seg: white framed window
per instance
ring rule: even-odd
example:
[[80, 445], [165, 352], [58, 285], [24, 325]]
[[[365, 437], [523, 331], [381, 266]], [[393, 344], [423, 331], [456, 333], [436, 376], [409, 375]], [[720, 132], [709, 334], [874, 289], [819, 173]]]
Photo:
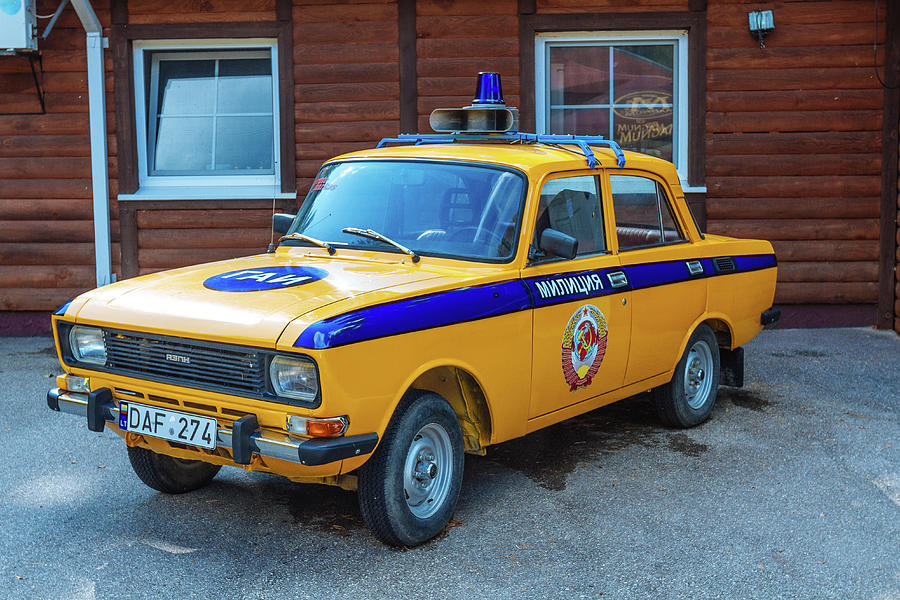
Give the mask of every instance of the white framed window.
[[624, 148], [659, 157], [674, 163], [681, 179], [686, 187], [688, 163], [688, 33], [680, 31], [619, 31], [540, 33], [535, 38], [535, 100], [536, 128], [538, 133], [601, 135], [618, 143]]
[[278, 47], [275, 39], [167, 40], [137, 41], [133, 43], [136, 134], [139, 190], [134, 194], [119, 195], [119, 199], [250, 198], [280, 197], [280, 164], [278, 62]]

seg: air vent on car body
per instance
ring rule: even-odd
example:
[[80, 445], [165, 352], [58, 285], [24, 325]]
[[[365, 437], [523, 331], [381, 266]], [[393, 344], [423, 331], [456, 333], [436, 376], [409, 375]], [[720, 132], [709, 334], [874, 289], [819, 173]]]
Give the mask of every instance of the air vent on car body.
[[717, 273], [725, 273], [734, 272], [736, 269], [736, 265], [735, 261], [733, 257], [718, 257], [713, 259], [714, 267]]

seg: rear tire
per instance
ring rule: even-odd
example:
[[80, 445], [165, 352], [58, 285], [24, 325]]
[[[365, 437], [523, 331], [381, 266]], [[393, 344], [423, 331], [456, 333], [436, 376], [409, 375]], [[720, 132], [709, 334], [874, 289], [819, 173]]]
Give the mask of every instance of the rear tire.
[[700, 424], [708, 418], [715, 403], [720, 375], [720, 358], [717, 340], [711, 328], [704, 324], [700, 324], [691, 336], [670, 382], [654, 390], [654, 397], [658, 415], [666, 425], [685, 428]]
[[215, 477], [222, 466], [198, 461], [175, 458], [155, 453], [147, 449], [136, 447], [127, 447], [130, 462], [134, 471], [144, 484], [155, 490], [170, 494], [178, 494], [190, 492], [205, 486]]
[[389, 545], [411, 547], [427, 541], [444, 529], [454, 511], [461, 486], [464, 463], [464, 451], [461, 431], [457, 417], [451, 406], [438, 394], [421, 392], [406, 396], [396, 410], [375, 453], [359, 471], [358, 493], [361, 512], [368, 527], [378, 539]]

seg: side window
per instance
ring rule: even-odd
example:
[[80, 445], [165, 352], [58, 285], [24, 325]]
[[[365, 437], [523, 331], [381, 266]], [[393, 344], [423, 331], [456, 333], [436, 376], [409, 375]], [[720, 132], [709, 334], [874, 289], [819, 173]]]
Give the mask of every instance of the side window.
[[542, 188], [534, 241], [534, 246], [538, 247], [540, 236], [544, 229], [551, 228], [575, 237], [578, 241], [578, 256], [596, 253], [607, 249], [603, 233], [603, 220], [597, 185], [597, 178], [593, 176], [577, 176], [550, 180]]
[[654, 180], [644, 177], [625, 175], [610, 175], [610, 181], [616, 224], [617, 239], [620, 250], [685, 240], [676, 222], [670, 208], [664, 188]]

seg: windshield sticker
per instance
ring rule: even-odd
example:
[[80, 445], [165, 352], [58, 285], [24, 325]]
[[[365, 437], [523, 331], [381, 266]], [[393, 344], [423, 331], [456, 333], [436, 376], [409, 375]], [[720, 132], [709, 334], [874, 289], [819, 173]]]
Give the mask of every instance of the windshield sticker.
[[317, 191], [322, 190], [325, 186], [327, 178], [316, 178], [313, 183], [312, 188], [311, 186], [311, 191]]
[[562, 341], [562, 368], [565, 379], [573, 393], [579, 388], [590, 385], [601, 364], [606, 352], [608, 331], [605, 317], [597, 307], [588, 304], [580, 307], [568, 321]]
[[327, 270], [310, 267], [261, 267], [263, 268], [233, 271], [212, 276], [204, 281], [204, 286], [209, 289], [228, 292], [243, 292], [262, 291], [285, 288], [315, 282], [328, 276]]

